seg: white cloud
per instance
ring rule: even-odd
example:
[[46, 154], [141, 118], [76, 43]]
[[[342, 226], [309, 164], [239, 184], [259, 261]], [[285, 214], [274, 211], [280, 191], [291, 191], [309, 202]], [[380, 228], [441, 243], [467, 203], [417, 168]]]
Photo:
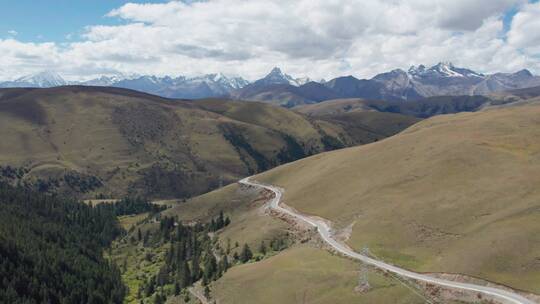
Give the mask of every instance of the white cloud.
[[14, 30], [9, 30], [7, 33], [12, 36], [14, 36], [18, 35], [18, 32]]
[[[59, 45], [47, 43], [39, 44], [26, 44], [10, 40], [10, 44], [18, 43], [20, 54], [36, 54], [36, 49], [43, 48], [47, 50], [34, 61], [11, 60], [12, 52], [0, 59], [4, 73], [19, 74], [32, 69], [39, 63], [72, 77], [115, 72], [164, 75], [199, 74], [219, 71], [255, 78], [260, 77], [275, 65], [281, 66], [289, 73], [300, 76], [308, 75], [314, 78], [328, 78], [345, 74], [367, 77], [386, 70], [420, 63], [431, 64], [444, 60], [484, 72], [511, 71], [527, 67], [540, 73], [535, 45], [540, 45], [539, 12], [538, 4], [528, 4], [523, 0], [367, 0], [360, 1], [339, 0], [213, 0], [209, 1], [172, 1], [160, 4], [126, 4], [110, 12], [108, 17], [122, 19], [124, 24], [113, 26], [97, 25], [86, 28], [82, 41]], [[506, 40], [503, 30], [502, 15], [516, 5], [519, 9]], [[0, 53], [3, 45], [9, 40], [0, 41]]]
[[517, 13], [514, 17], [511, 28], [508, 34], [508, 41], [511, 45], [521, 49], [531, 54], [540, 54], [540, 3], [531, 3], [524, 6], [521, 11]]

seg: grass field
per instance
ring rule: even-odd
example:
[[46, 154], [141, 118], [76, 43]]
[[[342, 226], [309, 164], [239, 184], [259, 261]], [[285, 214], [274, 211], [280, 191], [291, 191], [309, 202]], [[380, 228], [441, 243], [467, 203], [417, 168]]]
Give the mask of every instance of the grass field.
[[143, 284], [147, 280], [158, 272], [160, 268], [165, 262], [165, 257], [168, 247], [164, 245], [157, 248], [146, 248], [140, 245], [135, 245], [128, 242], [119, 242], [114, 244], [109, 257], [120, 268], [122, 275], [122, 279], [128, 290], [124, 303], [129, 303], [138, 304], [139, 302], [137, 295], [139, 289]]
[[127, 231], [128, 231], [133, 227], [137, 225], [138, 223], [142, 221], [148, 217], [148, 213], [143, 213], [141, 214], [120, 216], [118, 219], [122, 227]]
[[318, 215], [330, 219], [340, 228], [353, 225], [352, 235], [348, 243], [357, 250], [367, 245], [381, 259], [418, 271], [462, 273], [540, 294], [540, 177], [540, 106], [532, 104], [473, 113], [437, 116], [418, 123], [397, 135], [373, 144], [321, 154], [276, 168], [260, 175], [256, 179], [284, 187], [286, 203], [305, 213]]
[[[171, 100], [123, 89], [91, 87], [62, 87], [47, 89], [22, 89], [4, 90], [0, 100], [0, 126], [2, 137], [0, 144], [0, 164], [26, 168], [30, 170], [23, 179], [42, 178], [60, 178], [72, 172], [99, 179], [104, 185], [81, 193], [86, 198], [92, 198], [99, 194], [110, 197], [138, 194], [161, 199], [194, 196], [218, 187], [220, 183], [227, 184], [252, 173], [266, 170], [280, 164], [333, 148], [323, 142], [330, 136], [342, 146], [365, 143], [387, 136], [385, 132], [378, 132], [379, 124], [370, 125], [370, 121], [358, 122], [369, 127], [367, 132], [365, 127], [358, 134], [341, 125], [329, 122], [322, 125], [296, 112], [261, 103], [236, 102], [221, 99], [192, 101]], [[404, 125], [406, 118], [401, 117], [395, 121], [387, 118], [387, 124], [400, 130], [414, 123], [414, 119]]]
[[[364, 294], [355, 292], [353, 288], [357, 285], [359, 264], [330, 254], [323, 249], [298, 244], [278, 253], [273, 253], [261, 261], [233, 267], [219, 280], [212, 286], [212, 294], [218, 303], [349, 303], [353, 302], [366, 303], [423, 303], [419, 297], [396, 281], [385, 277], [375, 272], [370, 272], [369, 279], [372, 290]], [[165, 211], [166, 215], [176, 215], [184, 221], [195, 220], [206, 221], [215, 216], [222, 210], [231, 218], [231, 224], [218, 234], [222, 243], [230, 238], [232, 244], [239, 242], [239, 244], [247, 243], [256, 252], [261, 240], [268, 241], [272, 238], [285, 235], [290, 228], [287, 223], [263, 213], [261, 208], [264, 201], [259, 191], [247, 188], [241, 188], [237, 183], [194, 198]], [[233, 246], [232, 251], [239, 250]]]
[[375, 272], [369, 272], [368, 279], [371, 286], [370, 290], [366, 292], [356, 292], [354, 288], [358, 285], [359, 265], [351, 261], [333, 255], [323, 250], [305, 246], [296, 246], [278, 255], [257, 263], [243, 265], [232, 268], [215, 286], [215, 291], [220, 303], [281, 303], [285, 304], [302, 303], [411, 303], [425, 303], [424, 300], [396, 281], [385, 277]]
[[289, 227], [285, 222], [278, 220], [264, 214], [261, 208], [264, 202], [258, 191], [248, 190], [242, 190], [238, 184], [233, 184], [228, 186], [194, 198], [178, 205], [164, 212], [168, 216], [174, 215], [178, 216], [180, 220], [187, 221], [197, 220], [203, 222], [208, 222], [213, 217], [217, 216], [221, 210], [231, 219], [231, 224], [218, 235], [225, 249], [227, 238], [232, 245], [233, 251], [240, 250], [233, 245], [238, 242], [241, 246], [246, 243], [255, 250], [259, 248], [260, 244], [263, 240], [268, 242], [275, 237], [281, 237], [287, 234]]

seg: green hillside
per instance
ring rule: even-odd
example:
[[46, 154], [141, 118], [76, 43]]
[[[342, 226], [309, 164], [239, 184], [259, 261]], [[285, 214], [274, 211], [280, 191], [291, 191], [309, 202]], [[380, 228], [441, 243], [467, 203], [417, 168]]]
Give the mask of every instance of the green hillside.
[[[387, 136], [388, 132], [378, 132], [379, 124], [357, 134], [346, 126], [312, 120], [292, 111], [259, 103], [234, 102], [225, 100], [210, 100], [196, 101], [172, 100], [124, 89], [74, 86], [46, 89], [0, 89], [0, 124], [2, 136], [0, 143], [0, 172], [4, 180], [13, 183], [23, 182], [34, 185], [41, 191], [58, 191], [87, 196], [118, 197], [125, 194], [141, 194], [153, 197], [184, 197], [205, 192], [244, 176], [269, 169], [277, 165], [330, 149], [373, 141]], [[384, 127], [399, 131], [417, 120], [411, 119], [406, 125], [401, 118], [395, 127], [391, 118]]]
[[394, 136], [372, 144], [321, 154], [279, 167], [259, 175], [255, 178], [285, 188], [284, 202], [298, 210], [326, 218], [335, 223], [338, 230], [352, 225], [352, 234], [347, 243], [357, 250], [367, 245], [374, 254], [384, 260], [416, 271], [460, 273], [540, 294], [540, 192], [538, 186], [540, 182], [540, 106], [533, 104], [489, 110], [480, 112], [438, 116], [423, 121]]

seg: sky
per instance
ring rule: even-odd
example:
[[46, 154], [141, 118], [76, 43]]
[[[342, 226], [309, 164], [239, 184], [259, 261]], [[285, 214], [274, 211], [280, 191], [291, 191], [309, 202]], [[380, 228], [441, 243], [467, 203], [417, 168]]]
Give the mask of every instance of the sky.
[[351, 75], [367, 79], [378, 73], [398, 68], [407, 69], [412, 65], [431, 65], [444, 61], [484, 73], [513, 72], [525, 68], [540, 75], [540, 2], [524, 0], [225, 0], [187, 1], [55, 0], [0, 0], [0, 80], [12, 80], [25, 75], [51, 70], [70, 80], [95, 78], [102, 75], [135, 74], [190, 76], [219, 72], [231, 75], [240, 75], [251, 80], [262, 77], [275, 66], [296, 77], [308, 76], [314, 79]]

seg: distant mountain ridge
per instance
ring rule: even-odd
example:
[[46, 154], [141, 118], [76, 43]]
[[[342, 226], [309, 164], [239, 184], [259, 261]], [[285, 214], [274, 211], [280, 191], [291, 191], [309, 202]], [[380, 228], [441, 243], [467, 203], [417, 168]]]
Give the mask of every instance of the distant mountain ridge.
[[45, 88], [59, 86], [68, 85], [69, 83], [63, 79], [60, 75], [54, 72], [50, 71], [44, 71], [39, 73], [31, 75], [24, 76], [15, 80], [11, 81], [0, 82], [0, 88], [19, 87], [34, 87]]
[[174, 78], [169, 76], [160, 77], [147, 75], [141, 76], [104, 76], [84, 82], [68, 82], [55, 72], [45, 72], [23, 77], [13, 81], [0, 82], [0, 88], [13, 87], [39, 87], [43, 88], [67, 85], [108, 86], [131, 89], [170, 98], [198, 99], [212, 97], [228, 97], [239, 100], [262, 101], [289, 107], [305, 104], [313, 104], [324, 100], [346, 98], [357, 98], [396, 101], [416, 100], [436, 96], [485, 95], [497, 92], [540, 86], [540, 77], [534, 75], [526, 69], [513, 73], [482, 74], [466, 68], [457, 67], [448, 62], [441, 62], [431, 67], [422, 65], [412, 66], [407, 70], [397, 69], [377, 75], [370, 79], [359, 79], [352, 76], [341, 76], [328, 81], [314, 82], [309, 77], [297, 78], [285, 73], [278, 67], [273, 68], [266, 76], [251, 83], [243, 78], [227, 76], [221, 73], [209, 74], [196, 77], [179, 76]]
[[239, 89], [248, 84], [248, 81], [240, 77], [230, 77], [220, 73], [216, 74], [210, 74], [194, 77], [179, 76], [174, 78], [169, 76], [159, 77], [150, 75], [136, 76], [127, 76], [121, 75], [109, 76], [105, 76], [85, 81], [65, 81], [59, 74], [49, 71], [45, 71], [35, 74], [19, 78], [13, 81], [0, 82], [0, 88], [21, 87], [29, 87], [46, 88], [69, 85], [102, 86], [106, 86], [131, 89], [170, 98], [178, 98], [193, 99], [211, 97], [224, 96], [233, 90]]
[[522, 70], [515, 73], [499, 73], [488, 75], [482, 74], [465, 68], [455, 67], [452, 63], [442, 62], [429, 68], [423, 65], [413, 66], [406, 71], [398, 69], [379, 74], [370, 79], [358, 79], [352, 76], [339, 77], [323, 83], [312, 82], [298, 86], [283, 84], [279, 86], [259, 86], [257, 82], [235, 91], [231, 94], [231, 98], [268, 102], [290, 107], [306, 104], [311, 104], [330, 99], [355, 98], [390, 101], [400, 101], [417, 100], [437, 96], [444, 96], [483, 95], [510, 90], [540, 86], [540, 77], [533, 75], [529, 70]]

